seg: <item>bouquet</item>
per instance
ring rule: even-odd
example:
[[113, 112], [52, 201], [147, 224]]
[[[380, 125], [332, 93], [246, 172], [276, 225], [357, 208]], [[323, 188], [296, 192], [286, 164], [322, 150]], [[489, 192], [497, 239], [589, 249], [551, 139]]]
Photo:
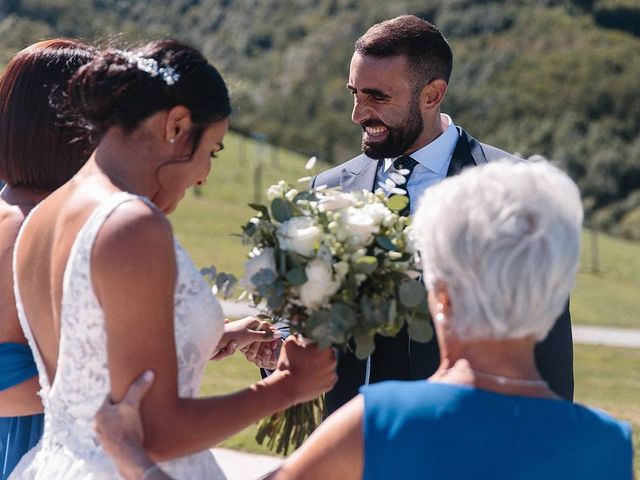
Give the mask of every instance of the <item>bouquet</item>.
[[[319, 188], [299, 191], [281, 180], [267, 190], [268, 205], [249, 204], [257, 212], [242, 228], [242, 239], [251, 249], [241, 284], [253, 305], [266, 305], [268, 318], [278, 317], [290, 325], [291, 331], [319, 344], [320, 348], [332, 347], [353, 350], [358, 358], [364, 359], [374, 351], [374, 335], [395, 336], [406, 322], [412, 340], [427, 342], [431, 337], [432, 331], [424, 287], [418, 280], [419, 275], [410, 236], [409, 219], [397, 213], [406, 207], [408, 199], [401, 195], [387, 197], [382, 190], [376, 192], [362, 191], [346, 193], [336, 189]], [[324, 401], [320, 398], [276, 414], [262, 421], [256, 439], [261, 444], [269, 437], [268, 446], [280, 453], [287, 453], [290, 446], [298, 447], [323, 418]], [[219, 283], [221, 287], [228, 283], [224, 276]]]

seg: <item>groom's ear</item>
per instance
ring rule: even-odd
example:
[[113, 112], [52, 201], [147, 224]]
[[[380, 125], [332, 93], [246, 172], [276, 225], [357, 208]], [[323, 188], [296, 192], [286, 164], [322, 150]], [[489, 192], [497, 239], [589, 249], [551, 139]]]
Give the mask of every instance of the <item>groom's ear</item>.
[[164, 138], [166, 142], [179, 144], [187, 138], [192, 126], [191, 114], [188, 108], [179, 104], [169, 110], [166, 117], [165, 124]]

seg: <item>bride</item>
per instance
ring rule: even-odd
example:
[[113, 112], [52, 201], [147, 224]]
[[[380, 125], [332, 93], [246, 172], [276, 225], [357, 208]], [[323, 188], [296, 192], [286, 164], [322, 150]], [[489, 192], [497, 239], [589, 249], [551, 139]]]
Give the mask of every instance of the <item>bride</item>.
[[196, 399], [205, 363], [222, 349], [233, 350], [264, 339], [264, 333], [253, 331], [258, 322], [250, 318], [224, 325], [221, 308], [184, 250], [175, 239], [166, 215], [172, 212], [188, 188], [206, 181], [214, 154], [222, 149], [231, 109], [226, 86], [218, 71], [197, 51], [174, 40], [153, 42], [133, 52], [106, 50], [74, 75], [67, 89], [67, 107], [99, 143], [91, 158], [75, 177], [40, 204], [25, 221], [16, 246], [14, 262], [16, 300], [22, 324], [38, 365], [45, 415], [44, 439], [18, 464], [12, 478], [81, 479], [112, 479], [119, 474], [100, 446], [92, 429], [93, 417], [108, 393], [114, 401], [122, 398], [128, 385], [145, 369], [154, 369], [156, 381], [142, 404], [146, 449], [175, 479], [217, 478], [222, 477], [208, 448], [268, 414], [313, 398], [332, 387], [335, 380], [333, 353], [287, 340], [274, 374], [236, 394]]

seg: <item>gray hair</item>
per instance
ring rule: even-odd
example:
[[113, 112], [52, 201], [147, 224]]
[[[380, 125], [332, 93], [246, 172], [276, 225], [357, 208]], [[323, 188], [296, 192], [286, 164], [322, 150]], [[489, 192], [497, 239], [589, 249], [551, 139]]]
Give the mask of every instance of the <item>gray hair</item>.
[[446, 283], [451, 300], [450, 324], [457, 336], [464, 340], [521, 338], [532, 336], [538, 340], [545, 338], [567, 301], [578, 268], [583, 212], [578, 188], [567, 175], [546, 161], [531, 163], [515, 163], [504, 160], [469, 169], [427, 190], [421, 199], [413, 220], [414, 236], [422, 260], [425, 283], [428, 289], [433, 289], [439, 280]]

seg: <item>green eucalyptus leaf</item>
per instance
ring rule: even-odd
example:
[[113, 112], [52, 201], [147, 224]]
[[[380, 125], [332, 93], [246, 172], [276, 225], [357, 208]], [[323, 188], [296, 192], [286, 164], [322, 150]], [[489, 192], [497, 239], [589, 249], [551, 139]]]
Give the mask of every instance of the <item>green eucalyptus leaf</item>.
[[408, 331], [409, 337], [413, 340], [418, 342], [425, 343], [431, 340], [433, 336], [433, 328], [429, 321], [421, 320], [414, 320], [408, 324]]
[[332, 305], [330, 312], [332, 323], [344, 333], [348, 332], [357, 322], [356, 313], [351, 307], [343, 303], [336, 303]]
[[317, 201], [318, 199], [314, 193], [310, 191], [301, 191], [294, 197], [293, 201], [294, 205], [297, 201], [302, 200], [313, 201]]
[[268, 220], [270, 218], [268, 209], [265, 205], [252, 203], [247, 204], [253, 209], [261, 213], [262, 213], [263, 217]]
[[396, 212], [399, 212], [406, 208], [409, 204], [409, 200], [408, 196], [404, 195], [393, 195], [386, 200], [386, 204], [389, 209]]
[[282, 198], [277, 197], [273, 200], [271, 204], [271, 211], [274, 219], [279, 222], [282, 223], [290, 219], [293, 215], [293, 208], [290, 202]]
[[302, 285], [307, 282], [308, 278], [303, 267], [296, 267], [286, 272], [286, 279], [289, 284], [293, 286], [298, 286]]
[[305, 260], [303, 259], [301, 255], [296, 252], [292, 251], [287, 251], [289, 252], [286, 252], [288, 263], [294, 266], [302, 266], [306, 264]]
[[356, 346], [355, 350], [355, 354], [357, 358], [363, 360], [373, 353], [375, 346], [373, 335], [366, 332], [357, 332], [359, 333], [354, 333], [353, 338]]
[[200, 271], [201, 275], [203, 275], [207, 280], [211, 281], [215, 280], [217, 273], [216, 267], [212, 265], [212, 266], [202, 268]]
[[354, 269], [357, 273], [361, 273], [369, 275], [373, 273], [377, 269], [378, 265], [378, 259], [373, 256], [362, 256], [355, 260], [354, 265]]
[[388, 237], [383, 235], [380, 235], [376, 236], [376, 244], [381, 248], [387, 251], [392, 251], [396, 250], [396, 247]]
[[228, 275], [223, 272], [221, 272], [217, 274], [215, 282], [216, 287], [218, 291], [222, 291], [224, 286], [228, 279]]
[[225, 282], [223, 295], [225, 299], [228, 299], [233, 293], [235, 289], [235, 287], [237, 283], [237, 278], [232, 274], [228, 274], [227, 278], [227, 282]]
[[307, 322], [307, 326], [311, 331], [319, 325], [329, 325], [331, 318], [329, 311], [325, 309], [321, 309], [313, 312], [309, 316]]
[[362, 295], [359, 304], [361, 313], [363, 318], [363, 324], [366, 326], [374, 326], [375, 324], [374, 306], [369, 296], [367, 295]]
[[256, 234], [257, 228], [256, 224], [249, 222], [244, 226], [242, 227], [243, 233], [248, 236], [251, 237]]
[[400, 284], [398, 291], [399, 299], [404, 306], [408, 308], [413, 308], [418, 306], [426, 298], [426, 292], [423, 285], [414, 280], [406, 280]]

